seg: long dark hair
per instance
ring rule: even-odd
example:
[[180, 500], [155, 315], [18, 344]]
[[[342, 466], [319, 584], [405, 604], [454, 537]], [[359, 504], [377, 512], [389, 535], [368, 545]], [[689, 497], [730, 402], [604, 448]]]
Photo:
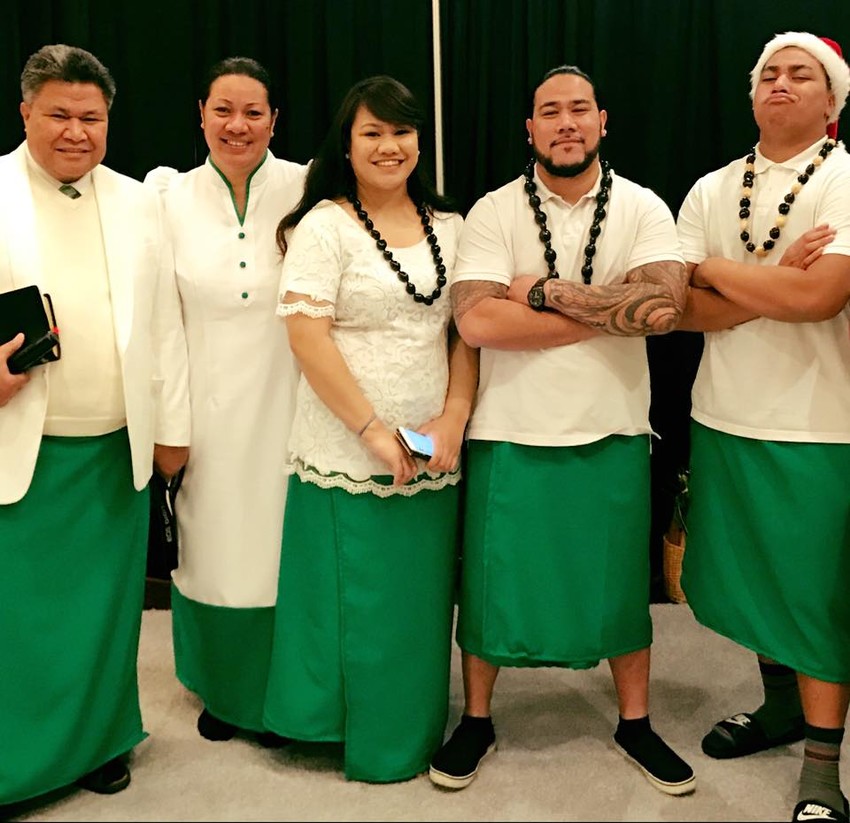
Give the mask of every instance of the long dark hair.
[[[356, 179], [346, 155], [350, 147], [352, 125], [359, 108], [363, 105], [377, 118], [391, 124], [413, 127], [419, 135], [424, 122], [424, 112], [409, 89], [394, 78], [384, 75], [377, 75], [360, 81], [351, 87], [337, 110], [329, 130], [311, 163], [306, 177], [304, 194], [297, 206], [280, 221], [276, 233], [276, 240], [282, 254], [287, 248], [285, 233], [292, 228], [322, 199], [336, 200], [356, 191]], [[448, 197], [438, 194], [422, 170], [422, 164], [418, 163], [407, 181], [408, 193], [416, 204], [426, 206], [429, 210], [454, 211], [454, 205]]]

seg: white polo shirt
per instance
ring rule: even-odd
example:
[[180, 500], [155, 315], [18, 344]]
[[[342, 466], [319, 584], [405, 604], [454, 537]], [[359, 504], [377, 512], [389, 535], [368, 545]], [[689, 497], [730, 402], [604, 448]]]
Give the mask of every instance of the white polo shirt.
[[[506, 441], [535, 446], [574, 446], [593, 442], [612, 434], [636, 435], [649, 433], [649, 381], [645, 339], [600, 335], [583, 342], [540, 350], [509, 351], [481, 348], [479, 390], [468, 433], [471, 439]], [[529, 274], [539, 277], [547, 273], [539, 231], [524, 189], [525, 177], [521, 177], [480, 199], [469, 213], [462, 232], [454, 282], [484, 280], [509, 285], [514, 277]], [[622, 283], [628, 270], [659, 260], [683, 262], [671, 212], [655, 193], [613, 173], [612, 189], [593, 265], [593, 284]], [[573, 206], [550, 191], [535, 173], [535, 178], [557, 257], [556, 266], [561, 279], [578, 283], [600, 181]]]
[[[705, 346], [692, 394], [692, 419], [714, 429], [739, 436], [768, 440], [833, 443], [850, 443], [850, 313], [846, 307], [836, 317], [822, 322], [792, 323], [759, 318], [730, 329], [705, 333]], [[756, 265], [777, 265], [785, 249], [808, 229], [826, 222], [837, 232], [824, 254], [850, 255], [850, 157], [840, 144], [814, 173], [796, 197], [774, 249], [763, 259], [747, 252], [741, 239], [739, 212], [745, 159], [741, 158], [699, 180], [690, 191], [679, 213], [678, 230], [686, 260], [696, 264], [709, 257], [720, 257]], [[820, 141], [783, 163], [772, 163], [756, 150], [755, 179], [751, 201], [750, 236], [759, 245], [774, 225], [778, 206], [798, 176], [811, 162], [824, 142]]]

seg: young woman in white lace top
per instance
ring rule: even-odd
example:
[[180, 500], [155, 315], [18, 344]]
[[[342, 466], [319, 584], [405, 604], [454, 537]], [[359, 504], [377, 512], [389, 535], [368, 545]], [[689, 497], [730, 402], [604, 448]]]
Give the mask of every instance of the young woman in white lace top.
[[[291, 347], [302, 371], [288, 453], [291, 475], [286, 509], [274, 648], [265, 717], [269, 729], [298, 740], [344, 742], [346, 777], [371, 782], [403, 781], [424, 771], [445, 730], [457, 551], [459, 457], [477, 379], [477, 353], [467, 348], [452, 328], [449, 292], [461, 219], [426, 182], [418, 165], [422, 112], [409, 90], [393, 79], [382, 75], [359, 82], [349, 92], [308, 172], [303, 201], [280, 224], [277, 241], [285, 254], [278, 313], [285, 317]], [[419, 430], [434, 439], [434, 455], [428, 462], [409, 456], [394, 435], [398, 426]]]

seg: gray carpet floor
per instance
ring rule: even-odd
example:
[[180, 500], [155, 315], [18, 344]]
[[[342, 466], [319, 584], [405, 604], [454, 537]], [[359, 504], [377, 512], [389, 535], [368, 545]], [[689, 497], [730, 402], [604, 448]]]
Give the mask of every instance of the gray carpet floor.
[[[714, 761], [701, 753], [698, 742], [713, 722], [734, 712], [755, 709], [761, 698], [755, 656], [698, 625], [686, 604], [653, 604], [654, 630], [651, 714], [654, 727], [696, 769], [698, 785], [694, 794], [677, 798], [661, 795], [611, 746], [617, 716], [616, 701], [607, 664], [582, 673], [557, 669], [502, 670], [492, 707], [500, 748], [483, 763], [478, 779], [461, 793], [438, 789], [424, 775], [400, 784], [370, 785], [346, 781], [341, 772], [341, 748], [324, 744], [296, 744], [281, 750], [267, 750], [248, 737], [216, 744], [200, 738], [194, 726], [201, 704], [174, 678], [169, 610], [145, 610], [140, 651], [140, 689], [144, 721], [149, 737], [135, 748], [131, 761], [132, 783], [126, 791], [105, 798], [80, 790], [62, 791], [17, 815], [14, 820], [67, 821], [768, 821], [789, 820], [795, 802], [802, 742], [735, 761]], [[463, 709], [459, 652], [455, 649], [451, 689], [451, 728]], [[847, 745], [841, 770], [845, 788], [850, 787]]]

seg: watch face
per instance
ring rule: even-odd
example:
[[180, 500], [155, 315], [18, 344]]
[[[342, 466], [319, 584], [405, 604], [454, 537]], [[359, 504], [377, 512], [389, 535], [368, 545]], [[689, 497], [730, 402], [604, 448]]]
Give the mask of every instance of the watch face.
[[537, 282], [530, 289], [527, 296], [527, 300], [530, 307], [537, 310], [544, 308], [545, 300], [545, 295], [544, 288], [545, 278]]

